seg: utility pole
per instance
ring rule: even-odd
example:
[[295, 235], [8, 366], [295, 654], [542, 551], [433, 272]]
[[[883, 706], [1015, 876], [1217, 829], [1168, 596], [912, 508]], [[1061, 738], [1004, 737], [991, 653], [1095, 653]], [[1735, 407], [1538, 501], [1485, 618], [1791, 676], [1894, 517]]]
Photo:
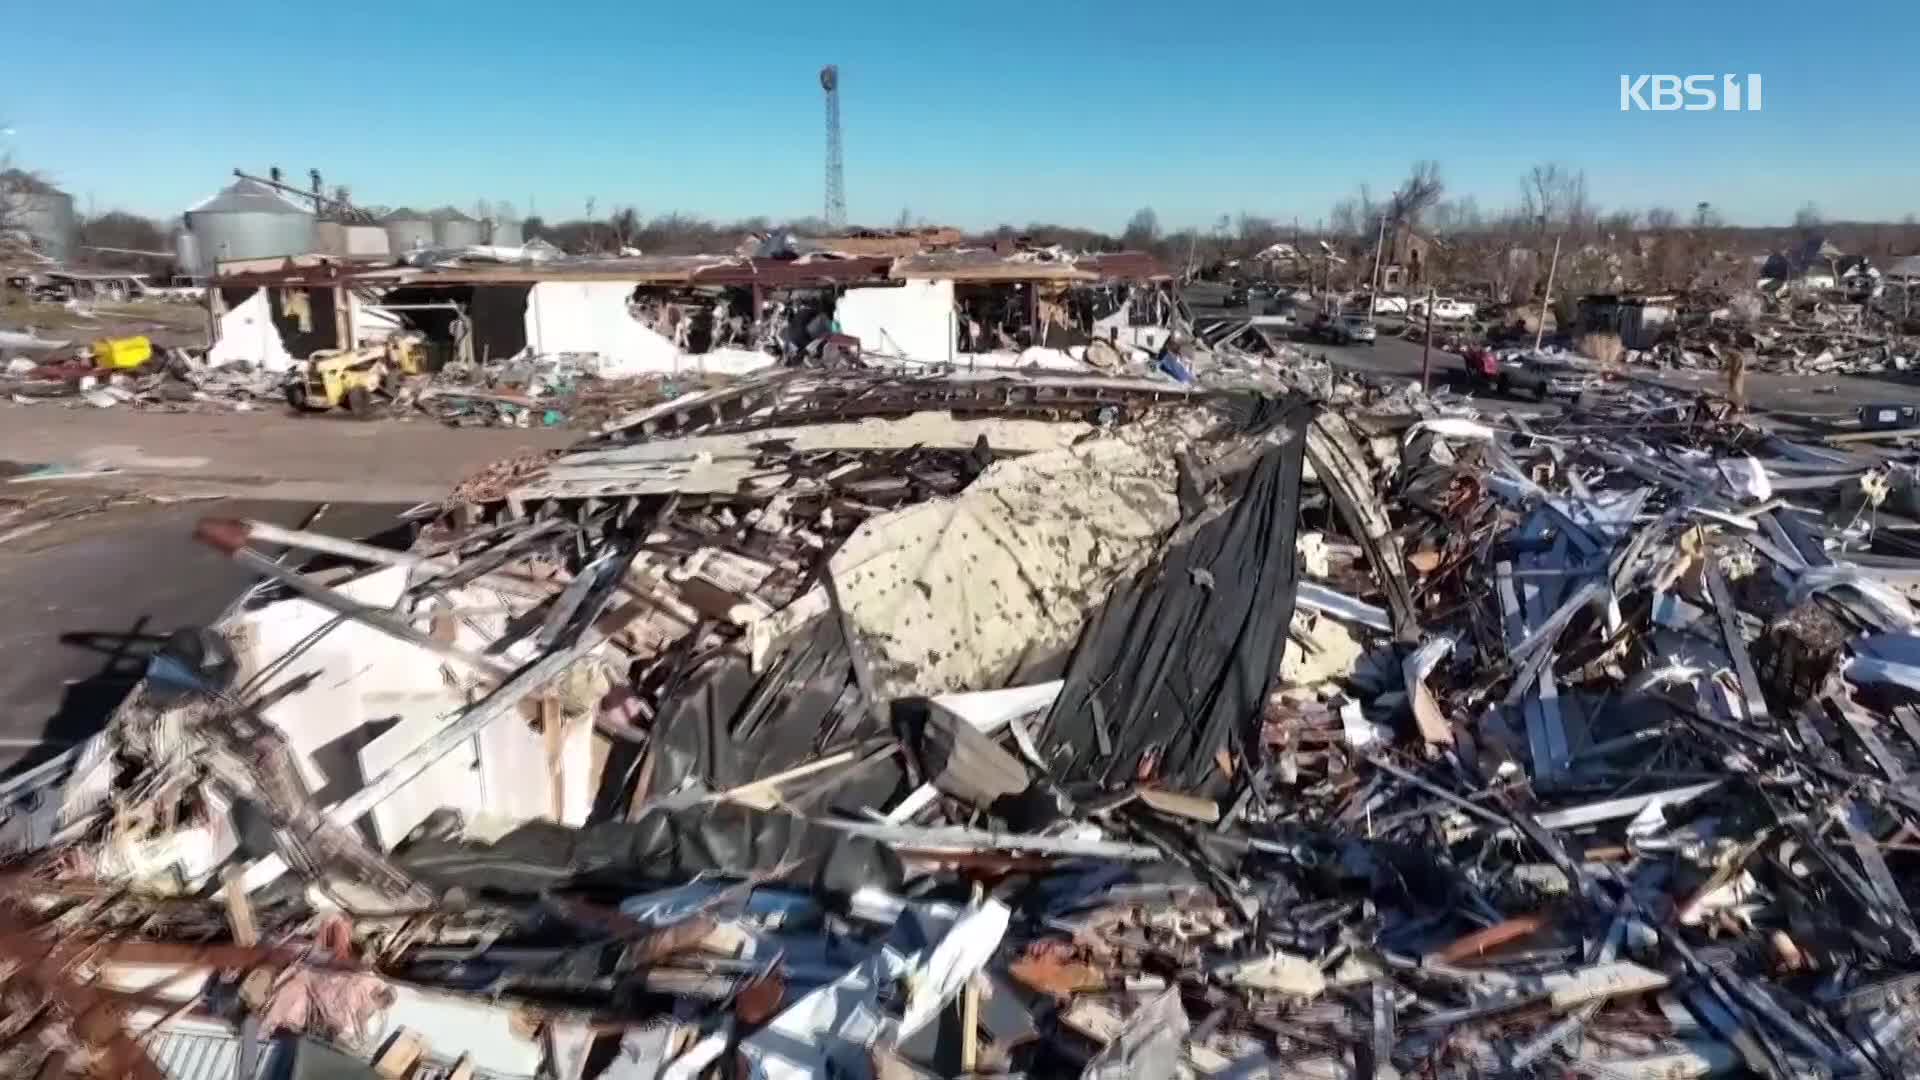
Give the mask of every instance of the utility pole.
[[1556, 236], [1554, 251], [1550, 265], [1550, 271], [1542, 301], [1539, 322], [1537, 329], [1534, 349], [1537, 353], [1541, 348], [1544, 332], [1544, 321], [1550, 299], [1556, 273], [1558, 256], [1560, 252], [1561, 238]]
[[1384, 228], [1386, 215], [1382, 214], [1379, 218], [1376, 243], [1376, 254], [1371, 285], [1368, 317], [1370, 325], [1374, 320], [1379, 288], [1379, 278], [1384, 242]]
[[1426, 325], [1423, 346], [1421, 371], [1422, 375], [1421, 381], [1423, 392], [1430, 392], [1430, 357], [1432, 345], [1434, 317], [1433, 309], [1436, 297], [1435, 285], [1429, 283], [1428, 302], [1426, 306]]

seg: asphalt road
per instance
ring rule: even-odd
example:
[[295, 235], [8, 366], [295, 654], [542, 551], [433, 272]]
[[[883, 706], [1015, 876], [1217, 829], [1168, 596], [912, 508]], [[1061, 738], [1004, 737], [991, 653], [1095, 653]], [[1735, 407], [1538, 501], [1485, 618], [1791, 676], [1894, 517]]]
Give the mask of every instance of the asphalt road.
[[[1862, 405], [1920, 402], [1920, 377], [1907, 373], [1888, 373], [1877, 376], [1829, 376], [1779, 375], [1757, 372], [1748, 376], [1747, 389], [1750, 408], [1761, 413], [1780, 413], [1784, 418], [1853, 416]], [[1420, 378], [1422, 349], [1417, 342], [1383, 335], [1374, 346], [1339, 346], [1307, 345], [1317, 353], [1324, 352], [1337, 367], [1411, 379]], [[1726, 387], [1723, 373], [1715, 371], [1633, 368], [1630, 378], [1681, 392], [1723, 394]], [[1469, 390], [1461, 358], [1435, 349], [1431, 360], [1435, 385], [1447, 384]], [[1472, 387], [1475, 397], [1498, 397], [1491, 389]]]
[[[317, 507], [311, 502], [205, 501], [125, 507], [67, 521], [0, 547], [0, 595], [6, 606], [0, 621], [0, 778], [44, 760], [96, 733], [143, 673], [147, 656], [174, 630], [213, 622], [255, 577], [191, 539], [194, 523], [205, 514], [255, 518], [286, 526], [300, 526]], [[312, 528], [350, 537], [371, 535], [389, 527], [400, 506], [330, 504]]]
[[[1807, 417], [1822, 419], [1852, 418], [1863, 405], [1920, 402], [1920, 372], [1849, 376], [1783, 375], [1755, 372], [1748, 374], [1747, 389], [1750, 409], [1760, 413], [1780, 413], [1785, 420]], [[1312, 342], [1301, 343], [1316, 353], [1323, 353], [1339, 368], [1409, 379], [1420, 378], [1422, 349], [1419, 342], [1396, 336], [1400, 325], [1392, 319], [1381, 320], [1382, 337], [1372, 346], [1333, 346]], [[1726, 388], [1723, 372], [1635, 367], [1628, 377], [1681, 392], [1723, 394]], [[1195, 317], [1247, 315], [1248, 311], [1221, 307], [1227, 289], [1207, 282], [1186, 286], [1182, 293]], [[1491, 389], [1469, 386], [1460, 357], [1435, 349], [1431, 360], [1435, 386], [1450, 385], [1483, 398], [1500, 398]]]
[[[191, 539], [201, 516], [252, 517], [287, 526], [300, 526], [323, 501], [328, 508], [311, 528], [338, 536], [365, 537], [389, 528], [397, 511], [416, 502], [441, 498], [457, 480], [489, 462], [533, 450], [563, 446], [578, 438], [579, 432], [485, 428], [454, 430], [437, 424], [294, 418], [269, 412], [180, 414], [0, 404], [0, 475], [43, 464], [119, 470], [106, 480], [56, 479], [32, 484], [61, 492], [129, 490], [144, 494], [219, 495], [218, 500], [123, 506], [62, 521], [0, 545], [0, 779], [95, 734], [144, 670], [146, 658], [173, 630], [211, 623], [253, 578]], [[15, 498], [32, 490], [26, 485], [5, 490]]]

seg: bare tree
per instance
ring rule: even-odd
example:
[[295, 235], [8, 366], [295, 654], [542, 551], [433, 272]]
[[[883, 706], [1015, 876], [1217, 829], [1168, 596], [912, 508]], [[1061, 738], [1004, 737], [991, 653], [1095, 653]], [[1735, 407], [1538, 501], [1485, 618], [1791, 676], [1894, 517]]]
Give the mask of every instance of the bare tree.
[[1585, 172], [1557, 163], [1543, 163], [1534, 166], [1521, 180], [1521, 212], [1542, 231], [1572, 231], [1577, 233], [1591, 226], [1596, 213], [1589, 199]]
[[1223, 213], [1216, 218], [1211, 233], [1214, 250], [1214, 259], [1225, 260], [1230, 252], [1232, 237], [1232, 220], [1230, 215]]
[[904, 231], [912, 227], [912, 213], [910, 208], [903, 206], [896, 220], [895, 227], [897, 230]]
[[1718, 228], [1722, 224], [1722, 220], [1717, 212], [1713, 208], [1710, 202], [1703, 200], [1696, 204], [1693, 226], [1697, 230], [1701, 229]]
[[1435, 232], [1444, 235], [1461, 235], [1482, 231], [1486, 225], [1476, 199], [1470, 195], [1456, 199], [1439, 201], [1434, 204], [1429, 220]]
[[169, 232], [162, 223], [137, 215], [121, 211], [110, 211], [100, 215], [90, 215], [78, 223], [76, 233], [81, 250], [80, 257], [88, 265], [112, 269], [163, 271], [173, 260]]
[[1408, 175], [1390, 198], [1385, 212], [1390, 226], [1418, 227], [1424, 214], [1440, 201], [1445, 189], [1438, 161], [1422, 160], [1413, 164]]
[[612, 236], [612, 245], [616, 253], [621, 249], [634, 246], [641, 230], [640, 218], [636, 210], [630, 205], [616, 210], [608, 219], [608, 226]]
[[1236, 224], [1237, 248], [1242, 256], [1254, 255], [1281, 239], [1281, 233], [1275, 222], [1271, 219], [1242, 212], [1238, 216]]
[[1330, 211], [1330, 231], [1337, 237], [1350, 237], [1358, 234], [1367, 216], [1359, 199], [1347, 198], [1335, 203]]
[[1819, 209], [1815, 203], [1809, 201], [1802, 204], [1795, 214], [1793, 222], [1795, 227], [1803, 230], [1816, 228], [1822, 224], [1823, 220]]
[[[47, 186], [45, 179], [37, 173], [16, 167], [11, 153], [0, 153], [0, 252], [5, 252], [23, 239], [24, 226], [15, 196], [43, 191]], [[4, 124], [0, 122], [0, 129], [4, 129]]]
[[1629, 238], [1638, 229], [1639, 215], [1632, 210], [1620, 210], [1607, 215], [1600, 221], [1600, 227], [1605, 239], [1611, 243]]
[[1143, 207], [1133, 215], [1122, 235], [1122, 242], [1125, 247], [1132, 250], [1144, 250], [1153, 246], [1160, 236], [1160, 227], [1156, 212], [1150, 207]]
[[1656, 233], [1671, 231], [1678, 226], [1679, 219], [1678, 212], [1671, 208], [1663, 207], [1653, 207], [1646, 212], [1646, 225], [1649, 230]]

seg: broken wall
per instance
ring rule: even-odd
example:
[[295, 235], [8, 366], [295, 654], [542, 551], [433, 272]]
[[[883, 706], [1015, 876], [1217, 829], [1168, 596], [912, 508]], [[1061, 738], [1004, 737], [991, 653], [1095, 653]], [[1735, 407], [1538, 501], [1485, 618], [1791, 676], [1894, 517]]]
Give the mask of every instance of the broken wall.
[[218, 321], [215, 341], [207, 353], [207, 361], [214, 367], [242, 361], [268, 371], [286, 371], [296, 360], [281, 337], [265, 288], [248, 290], [222, 289], [222, 300], [228, 310]]
[[344, 348], [345, 344], [340, 341], [334, 290], [330, 288], [271, 288], [265, 290], [275, 326], [288, 353], [297, 358], [309, 357], [316, 351]]
[[945, 363], [955, 358], [954, 285], [951, 280], [909, 280], [897, 287], [850, 288], [837, 302], [835, 313], [841, 332], [859, 338], [864, 353], [927, 362]]
[[773, 364], [771, 355], [740, 350], [724, 350], [725, 355], [683, 354], [673, 341], [635, 320], [628, 307], [639, 281], [543, 281], [531, 286], [526, 303], [524, 321], [526, 346], [537, 354], [581, 353], [599, 356], [596, 373], [607, 379], [716, 369], [735, 375]]
[[528, 346], [530, 294], [533, 287], [525, 284], [479, 285], [473, 287], [468, 315], [472, 328], [473, 358], [480, 363], [499, 360], [521, 354]]
[[[272, 699], [259, 714], [285, 734], [309, 791], [324, 805], [345, 799], [429, 737], [469, 703], [468, 693], [440, 657], [361, 622], [340, 619], [335, 613], [305, 599], [290, 598], [242, 613], [221, 629], [233, 647], [242, 684], [283, 662], [285, 666], [262, 681]], [[520, 819], [559, 816], [569, 823], [583, 822], [591, 799], [583, 783], [566, 783], [568, 772], [590, 770], [591, 725], [580, 724], [558, 741], [556, 772], [543, 766], [550, 754], [542, 735], [524, 723], [500, 722], [434, 764], [370, 814], [374, 834], [383, 847], [393, 845], [435, 808]], [[337, 587], [343, 598], [388, 609], [398, 601], [406, 584], [405, 568], [385, 568]], [[458, 645], [478, 649], [488, 638], [463, 620], [454, 623]], [[450, 592], [450, 603], [498, 604], [500, 598], [482, 589]], [[271, 691], [282, 686], [295, 690], [275, 698]], [[555, 782], [567, 790], [555, 800]]]

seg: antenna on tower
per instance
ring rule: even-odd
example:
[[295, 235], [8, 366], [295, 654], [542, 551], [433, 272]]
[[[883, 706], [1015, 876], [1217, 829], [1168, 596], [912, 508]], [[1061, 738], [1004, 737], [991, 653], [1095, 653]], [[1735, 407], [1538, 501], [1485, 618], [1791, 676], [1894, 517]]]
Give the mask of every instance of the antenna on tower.
[[819, 82], [825, 93], [826, 126], [825, 218], [828, 225], [835, 228], [845, 228], [846, 215], [837, 65], [828, 65], [819, 72]]

